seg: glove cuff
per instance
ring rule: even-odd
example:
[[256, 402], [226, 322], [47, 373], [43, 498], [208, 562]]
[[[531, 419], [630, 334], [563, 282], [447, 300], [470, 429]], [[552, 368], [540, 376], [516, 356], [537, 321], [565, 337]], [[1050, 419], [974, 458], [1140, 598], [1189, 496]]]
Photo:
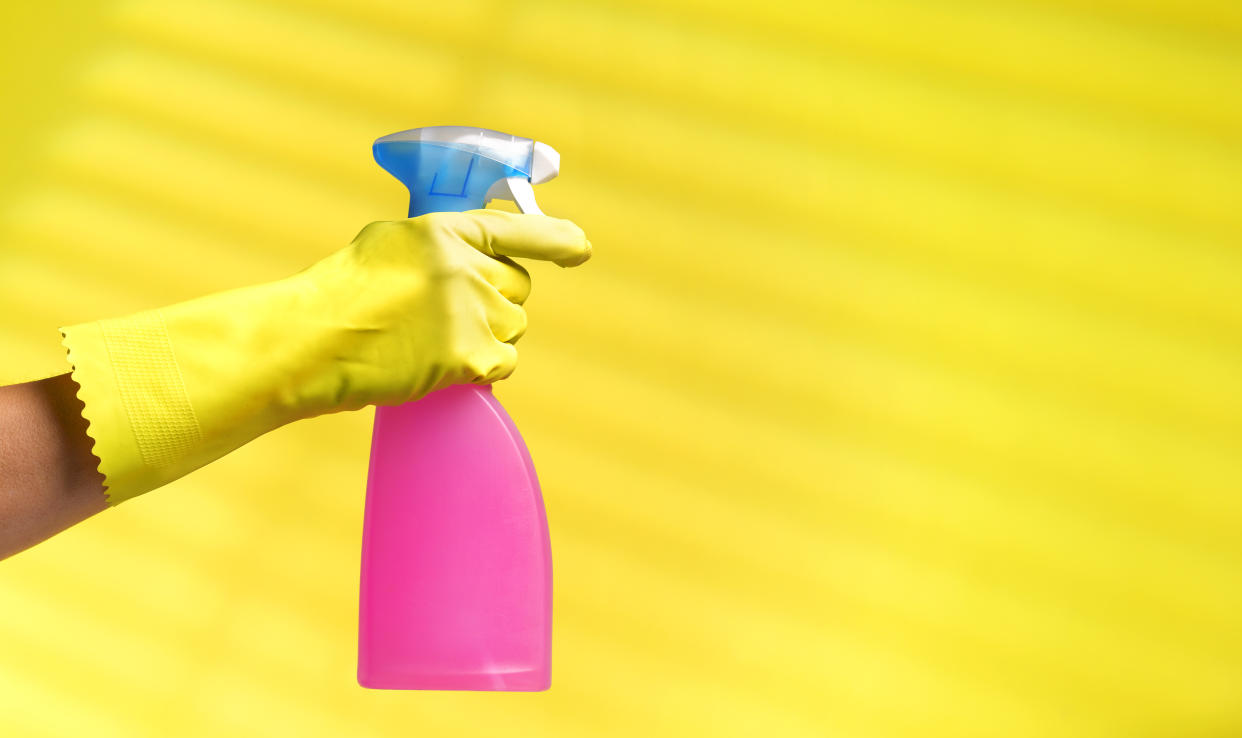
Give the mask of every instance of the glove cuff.
[[60, 328], [61, 332], [88, 427], [110, 505], [115, 505], [169, 482], [187, 472], [180, 463], [203, 438], [160, 311], [153, 310], [122, 318]]

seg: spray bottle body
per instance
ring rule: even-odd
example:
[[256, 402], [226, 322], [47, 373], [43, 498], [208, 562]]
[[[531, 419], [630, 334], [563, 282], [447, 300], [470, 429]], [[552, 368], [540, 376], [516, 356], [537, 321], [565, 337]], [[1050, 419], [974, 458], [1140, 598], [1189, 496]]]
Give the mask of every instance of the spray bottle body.
[[[543, 503], [533, 463], [515, 424], [487, 385], [460, 385], [444, 388], [408, 404], [377, 408], [373, 433], [364, 524], [359, 620], [358, 682], [365, 687], [387, 689], [538, 691], [549, 687], [551, 631], [551, 552]], [[482, 208], [495, 181], [521, 173], [512, 166], [461, 147], [380, 139], [375, 148], [376, 160], [411, 188], [410, 217], [431, 212]]]

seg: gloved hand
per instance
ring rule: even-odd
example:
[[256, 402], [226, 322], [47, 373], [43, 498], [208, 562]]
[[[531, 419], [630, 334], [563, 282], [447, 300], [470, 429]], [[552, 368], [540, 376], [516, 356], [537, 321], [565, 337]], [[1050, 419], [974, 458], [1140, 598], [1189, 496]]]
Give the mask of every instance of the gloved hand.
[[411, 401], [439, 388], [458, 383], [489, 383], [510, 376], [516, 364], [515, 342], [527, 329], [523, 304], [531, 289], [529, 273], [508, 257], [540, 258], [568, 267], [588, 260], [592, 248], [581, 230], [569, 221], [538, 215], [518, 215], [493, 209], [458, 213], [434, 213], [403, 221], [371, 223], [349, 245], [293, 276], [271, 283], [236, 289], [129, 316], [61, 328], [111, 505], [172, 481], [271, 430], [298, 419], [372, 404], [393, 405]]

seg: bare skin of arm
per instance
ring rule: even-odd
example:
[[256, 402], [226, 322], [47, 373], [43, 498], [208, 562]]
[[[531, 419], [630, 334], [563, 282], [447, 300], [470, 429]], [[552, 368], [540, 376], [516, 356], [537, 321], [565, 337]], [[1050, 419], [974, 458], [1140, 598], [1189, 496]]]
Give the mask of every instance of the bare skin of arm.
[[81, 414], [83, 406], [76, 396], [77, 386], [68, 373], [38, 381], [0, 387], [0, 560], [34, 545], [107, 508], [102, 476], [97, 470], [98, 459], [91, 453], [92, 441], [86, 433], [86, 423]]

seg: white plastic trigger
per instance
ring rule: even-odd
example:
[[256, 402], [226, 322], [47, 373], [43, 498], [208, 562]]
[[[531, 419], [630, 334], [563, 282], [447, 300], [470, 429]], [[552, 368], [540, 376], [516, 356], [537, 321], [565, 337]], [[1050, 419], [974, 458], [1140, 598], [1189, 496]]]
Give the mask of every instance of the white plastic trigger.
[[506, 179], [509, 189], [520, 212], [524, 213], [543, 214], [536, 202], [534, 193], [530, 181], [524, 177], [513, 176]]
[[498, 199], [509, 200], [515, 202], [520, 212], [524, 213], [543, 214], [536, 202], [530, 181], [523, 176], [512, 176], [497, 181], [491, 186], [485, 196], [485, 200]]

